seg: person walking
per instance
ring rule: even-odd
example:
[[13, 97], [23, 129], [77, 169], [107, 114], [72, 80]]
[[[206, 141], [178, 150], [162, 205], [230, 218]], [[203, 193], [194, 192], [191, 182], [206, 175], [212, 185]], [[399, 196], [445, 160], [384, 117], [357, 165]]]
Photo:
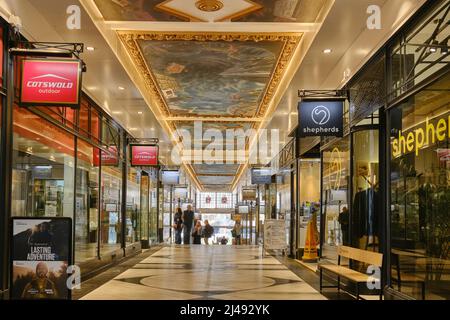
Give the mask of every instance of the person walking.
[[174, 217], [174, 222], [173, 227], [175, 235], [175, 244], [181, 244], [182, 238], [181, 236], [183, 227], [182, 226], [182, 217], [183, 213], [181, 209], [181, 208], [178, 207], [176, 210]]
[[234, 239], [235, 237], [235, 241], [234, 241], [236, 245], [240, 245], [241, 243], [241, 235], [242, 227], [240, 221], [236, 221], [234, 226], [232, 230], [232, 235]]
[[209, 238], [211, 238], [214, 232], [214, 228], [210, 225], [208, 220], [206, 220], [204, 221], [205, 225], [203, 229], [203, 233], [204, 241], [206, 245], [209, 245]]
[[186, 210], [184, 211], [182, 216], [183, 228], [183, 244], [190, 244], [191, 236], [191, 231], [193, 224], [194, 217], [194, 213], [192, 210], [192, 206], [188, 205]]
[[199, 220], [197, 220], [196, 224], [192, 233], [193, 240], [193, 244], [201, 244], [201, 240], [203, 232], [203, 227], [202, 229], [201, 221]]

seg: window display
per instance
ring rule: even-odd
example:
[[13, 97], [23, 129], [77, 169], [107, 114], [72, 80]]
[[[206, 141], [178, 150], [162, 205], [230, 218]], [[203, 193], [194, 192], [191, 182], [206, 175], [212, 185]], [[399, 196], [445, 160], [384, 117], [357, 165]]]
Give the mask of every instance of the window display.
[[101, 248], [102, 254], [111, 251], [121, 248], [121, 239], [122, 235], [121, 228], [122, 223], [120, 214], [121, 204], [122, 182], [122, 171], [120, 167], [102, 167], [102, 201], [101, 224]]
[[98, 200], [99, 168], [94, 165], [93, 160], [94, 150], [99, 150], [80, 139], [78, 141], [77, 168], [77, 175], [76, 204], [75, 213], [76, 217], [75, 222], [75, 245], [76, 251], [75, 256], [76, 262], [82, 262], [90, 258], [96, 257], [98, 249], [97, 243], [98, 223]]
[[379, 251], [379, 232], [381, 216], [379, 181], [379, 134], [378, 129], [366, 129], [357, 131], [352, 134], [353, 144], [353, 181], [351, 225], [352, 234], [349, 240], [349, 227], [347, 215], [343, 213], [340, 221], [344, 244], [352, 242], [352, 247], [360, 248], [366, 250]]
[[73, 217], [74, 177], [74, 136], [54, 126], [25, 109], [17, 107], [14, 108], [13, 163], [12, 207], [11, 216], [56, 217], [60, 216]]
[[[299, 255], [303, 255], [302, 251], [305, 246], [305, 242], [308, 222], [314, 217], [316, 218], [316, 226], [320, 226], [320, 168], [321, 166], [320, 159], [299, 159], [299, 215], [297, 243], [297, 249], [299, 249]], [[319, 244], [319, 230], [316, 228], [316, 243]]]
[[441, 80], [418, 93], [390, 111], [391, 125], [390, 129], [391, 151], [390, 157], [391, 237], [391, 275], [393, 287], [400, 291], [415, 298], [436, 299], [450, 299], [450, 292], [447, 278], [450, 271], [449, 250], [450, 229], [448, 225], [450, 201], [450, 113], [449, 109], [450, 99], [450, 76], [448, 75]]
[[322, 197], [323, 201], [322, 208], [322, 213], [323, 217], [322, 226], [324, 233], [321, 237], [322, 239], [322, 256], [335, 261], [337, 260], [336, 247], [342, 244], [342, 236], [341, 227], [339, 223], [339, 215], [343, 213], [348, 207], [348, 200], [349, 170], [350, 157], [349, 153], [350, 145], [349, 136], [339, 140], [326, 148], [322, 153], [323, 159], [322, 188]]
[[129, 166], [128, 168], [127, 191], [126, 214], [126, 230], [125, 239], [127, 244], [135, 242], [139, 240], [139, 232], [140, 228], [139, 225], [141, 212], [140, 195], [140, 188], [141, 172]]

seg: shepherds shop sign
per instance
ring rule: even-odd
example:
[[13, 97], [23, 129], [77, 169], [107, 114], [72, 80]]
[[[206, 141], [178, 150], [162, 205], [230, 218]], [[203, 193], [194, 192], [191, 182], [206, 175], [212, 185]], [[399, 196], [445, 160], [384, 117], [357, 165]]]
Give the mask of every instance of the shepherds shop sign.
[[52, 105], [77, 107], [79, 102], [81, 83], [81, 71], [82, 69], [80, 60], [75, 60], [35, 59], [24, 59], [22, 63], [22, 72], [20, 96], [20, 105], [41, 105], [50, 106]]
[[344, 100], [340, 99], [338, 100], [304, 100], [299, 103], [299, 137], [314, 136], [334, 136], [343, 137], [343, 112]]
[[428, 117], [423, 121], [406, 130], [400, 130], [396, 136], [391, 140], [392, 148], [392, 156], [396, 158], [415, 151], [415, 155], [418, 156], [421, 149], [439, 142], [442, 142], [450, 138], [450, 114], [446, 112], [446, 114], [433, 118]]

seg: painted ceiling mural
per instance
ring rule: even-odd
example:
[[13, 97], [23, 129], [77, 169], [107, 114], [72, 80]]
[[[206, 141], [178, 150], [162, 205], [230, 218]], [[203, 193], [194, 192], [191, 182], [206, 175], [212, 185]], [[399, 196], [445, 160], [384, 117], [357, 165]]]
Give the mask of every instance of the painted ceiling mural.
[[283, 46], [283, 42], [277, 41], [248, 42], [202, 41], [138, 41], [140, 48], [147, 63], [156, 79], [167, 103], [170, 113], [179, 116], [188, 115], [246, 117], [254, 116], [261, 101]]
[[[251, 10], [246, 14], [238, 14], [235, 18], [231, 17], [231, 21], [242, 22], [304, 22], [302, 23], [314, 22], [326, 0], [239, 0], [251, 3], [257, 9]], [[110, 21], [187, 21], [185, 16], [164, 10], [161, 5], [169, 1], [153, 0], [94, 0], [105, 20]], [[225, 4], [226, 1], [220, 1]]]

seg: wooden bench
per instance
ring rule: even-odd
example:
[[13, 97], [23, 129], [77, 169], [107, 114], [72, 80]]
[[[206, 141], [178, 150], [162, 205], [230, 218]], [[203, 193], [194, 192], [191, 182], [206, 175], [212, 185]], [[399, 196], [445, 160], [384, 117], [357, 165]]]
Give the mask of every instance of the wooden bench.
[[[344, 246], [339, 246], [337, 250], [338, 256], [338, 265], [330, 264], [319, 264], [318, 267], [320, 271], [320, 290], [322, 293], [322, 288], [337, 288], [339, 292], [341, 288], [341, 277], [347, 279], [348, 281], [356, 283], [356, 297], [358, 301], [360, 298], [360, 284], [367, 284], [368, 281], [372, 282], [376, 281], [380, 281], [380, 291], [379, 296], [382, 301], [382, 290], [381, 286], [382, 282], [382, 271], [380, 275], [380, 279], [376, 279], [374, 276], [351, 269], [347, 266], [341, 265], [341, 257], [347, 258], [347, 259], [360, 262], [378, 267], [382, 270], [383, 259], [383, 255], [380, 253]], [[337, 275], [337, 286], [323, 286], [323, 270], [333, 274]]]

